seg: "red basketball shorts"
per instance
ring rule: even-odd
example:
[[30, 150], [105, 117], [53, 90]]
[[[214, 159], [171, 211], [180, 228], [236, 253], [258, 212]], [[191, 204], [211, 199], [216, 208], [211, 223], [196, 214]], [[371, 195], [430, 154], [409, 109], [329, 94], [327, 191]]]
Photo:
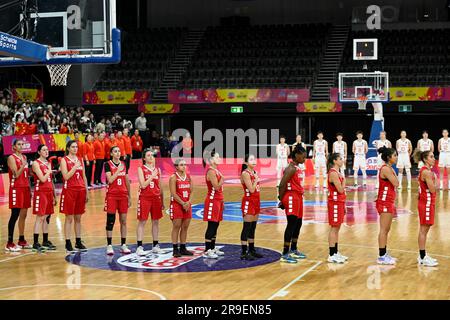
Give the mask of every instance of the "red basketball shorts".
[[328, 202], [328, 221], [330, 226], [339, 226], [343, 223], [345, 214], [345, 202], [329, 201]]
[[396, 214], [396, 210], [395, 203], [385, 202], [377, 201], [376, 203], [376, 207], [377, 211], [379, 214], [386, 213], [390, 213], [394, 215]]
[[106, 196], [105, 201], [104, 211], [108, 213], [114, 213], [118, 212], [120, 214], [126, 214], [128, 211], [128, 196], [117, 197], [111, 196]]
[[219, 222], [223, 220], [224, 203], [223, 199], [217, 200], [219, 199], [215, 199], [211, 200], [209, 197], [205, 200], [204, 209], [204, 214], [203, 221]]
[[32, 207], [31, 206], [31, 193], [30, 188], [10, 188], [9, 191], [9, 207], [10, 209], [17, 208], [23, 209]]
[[242, 201], [241, 206], [242, 214], [243, 216], [250, 215], [258, 215], [260, 212], [260, 201], [253, 199], [244, 198]]
[[54, 209], [53, 202], [54, 200], [53, 191], [38, 191], [34, 193], [33, 202], [33, 214], [41, 216], [44, 215], [49, 215], [54, 213]]
[[60, 207], [60, 212], [67, 215], [84, 214], [85, 212], [86, 198], [87, 196], [86, 189], [63, 189], [61, 194]]
[[190, 206], [189, 209], [187, 211], [183, 209], [182, 205], [175, 201], [172, 201], [170, 204], [170, 218], [171, 220], [178, 219], [191, 219], [192, 217], [192, 209]]
[[137, 219], [140, 221], [146, 221], [150, 216], [152, 220], [158, 220], [163, 217], [162, 208], [162, 202], [160, 197], [156, 197], [148, 198], [138, 197], [137, 214]]
[[282, 203], [285, 209], [286, 216], [287, 215], [294, 215], [298, 217], [299, 218], [303, 218], [303, 196], [297, 193], [289, 192], [290, 193], [285, 193], [282, 199]]
[[430, 199], [419, 199], [418, 205], [418, 209], [420, 221], [421, 226], [422, 225], [432, 225], [434, 224], [435, 212], [435, 201]]

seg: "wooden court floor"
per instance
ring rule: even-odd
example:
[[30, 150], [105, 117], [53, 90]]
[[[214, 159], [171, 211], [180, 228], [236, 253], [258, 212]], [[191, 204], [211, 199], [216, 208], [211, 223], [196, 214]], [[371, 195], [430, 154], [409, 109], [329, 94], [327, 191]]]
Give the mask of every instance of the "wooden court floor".
[[[325, 194], [309, 188], [305, 193], [305, 200], [310, 202], [307, 218], [300, 234], [299, 248], [309, 257], [295, 265], [282, 264], [277, 261], [257, 267], [222, 271], [179, 273], [165, 273], [114, 271], [82, 267], [65, 261], [63, 228], [64, 216], [56, 213], [50, 224], [50, 238], [57, 247], [57, 252], [38, 253], [27, 251], [17, 254], [6, 253], [2, 250], [0, 254], [0, 299], [221, 299], [407, 299], [450, 299], [450, 222], [449, 191], [440, 191], [437, 197], [437, 209], [436, 224], [429, 233], [428, 253], [439, 261], [439, 266], [434, 268], [419, 267], [416, 260], [418, 254], [417, 237], [418, 232], [417, 201], [417, 185], [413, 184], [412, 191], [403, 190], [398, 196], [398, 207], [405, 208], [393, 222], [388, 247], [392, 256], [398, 258], [397, 266], [380, 266], [376, 264], [378, 224], [372, 208], [375, 195], [373, 185], [368, 185], [368, 190], [348, 191], [347, 206], [353, 209], [353, 219], [342, 226], [339, 245], [340, 251], [351, 259], [344, 265], [327, 264], [328, 249], [327, 238], [329, 228], [327, 223], [323, 221]], [[104, 189], [90, 191], [90, 199], [87, 212], [83, 218], [83, 240], [88, 248], [105, 247], [105, 215], [103, 211]], [[283, 241], [284, 223], [266, 223], [257, 225], [256, 246], [280, 251]], [[217, 243], [239, 244], [241, 222], [223, 221], [219, 229]], [[135, 213], [137, 185], [133, 183], [133, 203], [128, 220], [128, 243], [134, 244], [136, 226]], [[204, 221], [193, 219], [189, 231], [188, 242], [202, 242], [205, 229]], [[6, 241], [9, 215], [7, 203], [0, 206], [0, 240], [2, 247]], [[225, 185], [225, 201], [240, 201], [243, 189], [238, 185]], [[169, 243], [171, 227], [170, 219], [166, 216], [161, 220], [160, 242]], [[263, 184], [262, 200], [272, 201], [276, 199], [275, 181]], [[193, 203], [203, 203], [206, 186], [197, 185], [193, 199]], [[34, 218], [29, 214], [26, 225], [26, 238], [31, 243]], [[116, 223], [113, 240], [116, 245], [119, 240], [118, 226]], [[151, 243], [150, 228], [147, 224], [145, 243]], [[168, 201], [168, 188], [165, 184], [166, 205]], [[309, 178], [306, 183], [311, 184]]]

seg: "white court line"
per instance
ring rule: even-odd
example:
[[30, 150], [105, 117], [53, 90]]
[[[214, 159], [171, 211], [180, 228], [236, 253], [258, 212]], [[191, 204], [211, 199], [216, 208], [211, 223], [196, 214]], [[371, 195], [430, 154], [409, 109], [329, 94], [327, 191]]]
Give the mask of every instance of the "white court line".
[[[103, 287], [109, 287], [116, 288], [127, 289], [145, 292], [148, 293], [158, 296], [161, 300], [167, 300], [167, 298], [161, 294], [157, 292], [141, 288], [132, 287], [115, 285], [103, 284], [73, 284], [73, 286], [82, 286]], [[27, 288], [40, 287], [61, 286], [70, 286], [67, 284], [42, 284], [40, 285], [29, 285], [10, 287], [4, 288], [0, 288], [0, 291], [4, 291], [18, 289]]]
[[29, 255], [34, 254], [34, 252], [30, 252], [30, 253], [21, 254], [13, 257], [1, 260], [0, 259], [0, 263], [5, 262], [16, 259], [24, 257]]
[[277, 297], [283, 297], [285, 296], [290, 292], [286, 290], [288, 289], [288, 288], [300, 280], [310, 272], [312, 271], [322, 263], [323, 262], [319, 261], [318, 262], [300, 275], [293, 280], [285, 286], [268, 298], [268, 300], [272, 300]]

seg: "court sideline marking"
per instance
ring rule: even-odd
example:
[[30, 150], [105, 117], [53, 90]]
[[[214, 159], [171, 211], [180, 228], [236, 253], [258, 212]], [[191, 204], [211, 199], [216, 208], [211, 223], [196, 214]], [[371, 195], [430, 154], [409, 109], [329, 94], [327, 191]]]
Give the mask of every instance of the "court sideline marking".
[[315, 264], [304, 272], [289, 283], [285, 286], [279, 290], [267, 299], [268, 300], [272, 300], [277, 297], [282, 297], [286, 296], [289, 292], [287, 289], [294, 284], [299, 281], [310, 272], [312, 271], [319, 266], [322, 262], [323, 261], [317, 261]]
[[[167, 300], [167, 298], [161, 294], [157, 292], [141, 288], [132, 287], [115, 285], [103, 284], [75, 284], [72, 286], [83, 286], [104, 287], [108, 287], [125, 289], [129, 289], [138, 291], [142, 291], [148, 293], [158, 296], [161, 300]], [[14, 287], [0, 288], [0, 291], [4, 291], [16, 289], [30, 288], [37, 287], [63, 286], [68, 286], [67, 282], [66, 284], [43, 284], [16, 286]]]

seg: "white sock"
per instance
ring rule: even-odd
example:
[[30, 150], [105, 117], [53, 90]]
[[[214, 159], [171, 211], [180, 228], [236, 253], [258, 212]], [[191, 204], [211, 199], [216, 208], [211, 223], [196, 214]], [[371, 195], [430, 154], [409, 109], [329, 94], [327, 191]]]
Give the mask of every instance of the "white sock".
[[358, 170], [354, 170], [354, 184], [357, 184], [358, 180]]
[[398, 176], [399, 180], [399, 185], [401, 188], [402, 184], [403, 174], [401, 171], [401, 174], [400, 172]]
[[318, 186], [319, 184], [319, 178], [320, 176], [316, 174], [315, 176], [316, 182], [315, 180], [315, 185]]
[[406, 172], [408, 185], [411, 185], [411, 171], [410, 169], [406, 169]]
[[363, 183], [366, 184], [367, 176], [366, 170], [362, 170], [363, 176]]
[[326, 187], [327, 187], [327, 175], [325, 172], [323, 175], [323, 186]]

